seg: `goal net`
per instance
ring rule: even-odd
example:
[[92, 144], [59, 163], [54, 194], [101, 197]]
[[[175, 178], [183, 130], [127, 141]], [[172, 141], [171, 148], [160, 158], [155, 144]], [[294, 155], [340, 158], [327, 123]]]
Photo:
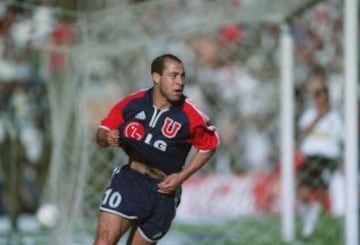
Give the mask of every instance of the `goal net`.
[[[149, 64], [154, 57], [163, 53], [173, 53], [184, 61], [187, 77], [186, 94], [206, 112], [217, 127], [223, 141], [211, 162], [184, 184], [183, 198], [173, 227], [162, 244], [248, 244], [264, 244], [268, 241], [282, 242], [280, 217], [282, 189], [280, 176], [281, 164], [279, 137], [282, 130], [279, 126], [281, 89], [280, 84], [280, 61], [279, 46], [280, 24], [288, 21], [296, 40], [295, 57], [295, 116], [299, 116], [307, 101], [305, 85], [311, 70], [317, 64], [326, 67], [331, 74], [332, 98], [336, 105], [341, 105], [341, 61], [337, 57], [340, 47], [336, 47], [340, 33], [334, 34], [333, 28], [339, 28], [337, 21], [341, 21], [341, 13], [337, 10], [342, 1], [285, 0], [281, 1], [257, 0], [201, 1], [161, 1], [156, 0], [136, 3], [119, 3], [107, 8], [88, 13], [81, 13], [76, 16], [76, 26], [78, 42], [62, 53], [68, 58], [67, 67], [60, 73], [46, 66], [46, 73], [52, 122], [52, 154], [47, 187], [43, 196], [43, 202], [55, 205], [59, 211], [57, 226], [53, 228], [53, 238], [58, 244], [91, 243], [94, 236], [99, 204], [113, 168], [126, 163], [126, 157], [121, 150], [99, 148], [94, 141], [96, 128], [111, 106], [126, 94], [152, 85]], [[343, 181], [338, 171], [339, 175], [332, 194], [323, 203], [323, 212], [314, 238], [318, 244], [341, 244], [343, 238], [341, 220], [343, 210], [340, 203], [331, 202], [331, 198], [343, 194], [336, 189]], [[296, 150], [294, 168], [303, 161], [301, 154]], [[300, 223], [296, 220], [296, 233], [300, 234]]]

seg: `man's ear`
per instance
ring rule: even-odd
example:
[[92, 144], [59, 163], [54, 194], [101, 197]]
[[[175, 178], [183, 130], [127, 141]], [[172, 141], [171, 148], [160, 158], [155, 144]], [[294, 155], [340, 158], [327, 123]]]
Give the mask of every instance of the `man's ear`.
[[152, 72], [152, 79], [154, 83], [155, 84], [159, 84], [161, 76], [160, 75], [160, 74], [154, 72], [153, 74]]

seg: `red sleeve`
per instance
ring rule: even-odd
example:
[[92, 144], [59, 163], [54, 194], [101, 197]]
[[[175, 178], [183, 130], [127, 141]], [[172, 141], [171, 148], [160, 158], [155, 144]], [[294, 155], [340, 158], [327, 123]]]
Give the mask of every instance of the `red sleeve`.
[[124, 121], [123, 115], [123, 111], [125, 107], [128, 103], [134, 99], [141, 97], [145, 94], [145, 89], [140, 91], [132, 94], [126, 97], [120, 101], [113, 107], [105, 118], [101, 120], [99, 127], [105, 128], [111, 130], [117, 129]]
[[190, 123], [190, 136], [189, 140], [192, 145], [196, 148], [200, 150], [210, 150], [214, 149], [218, 146], [219, 142], [219, 136], [217, 132], [216, 127], [209, 123], [207, 116], [198, 109], [187, 99], [184, 106], [184, 112], [188, 115]]

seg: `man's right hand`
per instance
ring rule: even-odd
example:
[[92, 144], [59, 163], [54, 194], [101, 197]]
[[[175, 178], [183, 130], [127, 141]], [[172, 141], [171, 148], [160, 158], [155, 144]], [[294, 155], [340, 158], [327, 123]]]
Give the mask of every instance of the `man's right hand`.
[[119, 134], [118, 130], [110, 130], [112, 131], [108, 131], [107, 136], [107, 141], [110, 146], [119, 146]]
[[98, 128], [96, 136], [96, 142], [101, 146], [107, 147], [108, 146], [112, 146], [116, 147], [117, 146], [121, 146], [121, 143], [119, 134], [118, 130], [109, 130], [102, 128]]

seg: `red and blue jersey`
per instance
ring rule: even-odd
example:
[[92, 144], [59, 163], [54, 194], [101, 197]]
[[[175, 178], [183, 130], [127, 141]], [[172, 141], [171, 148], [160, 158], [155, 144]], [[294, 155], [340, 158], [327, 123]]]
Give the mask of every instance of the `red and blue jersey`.
[[160, 110], [156, 108], [153, 104], [152, 98], [153, 88], [142, 90], [132, 94], [119, 101], [111, 110], [107, 116], [101, 122], [100, 127], [110, 130], [118, 129], [122, 143], [122, 147], [132, 160], [136, 160], [157, 168], [168, 174], [181, 171], [187, 156], [192, 146], [202, 151], [208, 151], [216, 148], [219, 143], [219, 138], [215, 127], [209, 123], [208, 119], [200, 110], [196, 108], [186, 96], [182, 96], [181, 100], [173, 105], [169, 108]]

